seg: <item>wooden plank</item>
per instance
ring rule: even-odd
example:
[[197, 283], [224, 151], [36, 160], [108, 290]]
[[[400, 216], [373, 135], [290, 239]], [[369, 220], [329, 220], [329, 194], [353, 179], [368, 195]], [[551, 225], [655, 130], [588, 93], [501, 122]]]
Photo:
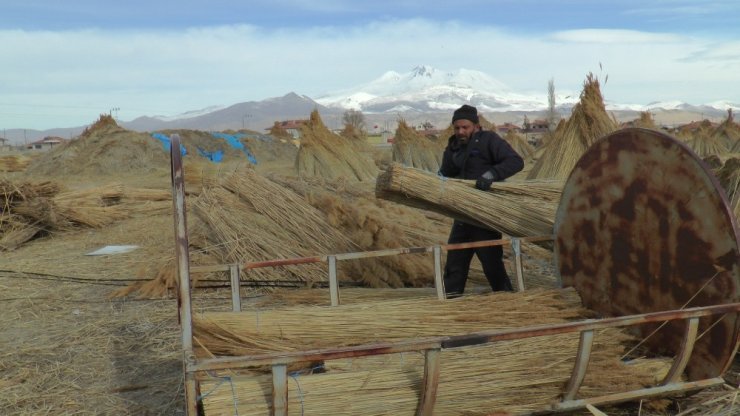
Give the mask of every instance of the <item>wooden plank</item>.
[[563, 401], [573, 400], [575, 397], [585, 377], [591, 354], [594, 336], [594, 330], [586, 330], [581, 332], [580, 337], [578, 351], [572, 373], [569, 381], [565, 389]]
[[425, 351], [425, 362], [424, 373], [422, 382], [418, 408], [417, 409], [416, 416], [433, 416], [439, 382], [440, 370], [440, 349], [429, 349]]
[[679, 352], [674, 359], [673, 365], [664, 379], [660, 384], [663, 385], [680, 381], [681, 376], [691, 356], [698, 332], [699, 318], [694, 317], [688, 319], [686, 329]]
[[287, 373], [287, 366], [283, 364], [277, 364], [272, 366], [272, 403], [271, 416], [288, 416], [288, 396]]
[[339, 292], [339, 288], [337, 274], [337, 257], [332, 255], [328, 257], [329, 279], [329, 289], [331, 301], [331, 306], [338, 306], [340, 303]]
[[514, 266], [517, 283], [517, 291], [522, 291], [526, 288], [524, 287], [523, 272], [523, 268], [521, 252], [521, 240], [518, 238], [511, 238], [511, 244], [514, 255]]
[[441, 265], [441, 246], [433, 246], [434, 266], [434, 274], [435, 286], [437, 294], [438, 299], [442, 300], [446, 299], [446, 295], [445, 290]]
[[231, 264], [230, 267], [230, 279], [232, 299], [232, 308], [234, 312], [241, 312], [240, 282], [240, 268], [238, 264]]

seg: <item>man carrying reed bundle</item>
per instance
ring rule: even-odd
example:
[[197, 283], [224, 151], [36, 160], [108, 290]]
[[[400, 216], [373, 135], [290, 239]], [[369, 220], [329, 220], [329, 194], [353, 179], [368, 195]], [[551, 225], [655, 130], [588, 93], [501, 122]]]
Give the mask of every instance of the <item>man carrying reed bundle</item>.
[[[448, 144], [444, 151], [442, 163], [439, 172], [443, 176], [464, 179], [476, 179], [476, 189], [488, 191], [494, 181], [502, 181], [522, 170], [524, 166], [523, 160], [511, 146], [495, 132], [482, 130], [476, 107], [464, 105], [454, 112], [452, 120], [455, 134], [448, 139]], [[461, 296], [464, 290], [473, 254], [477, 255], [482, 265], [486, 277], [493, 291], [513, 290], [503, 262], [503, 250], [501, 246], [490, 246], [481, 248], [453, 250], [448, 251], [444, 275], [445, 291], [448, 297]], [[480, 227], [455, 220], [448, 240], [450, 244], [502, 239], [502, 235], [499, 231]]]

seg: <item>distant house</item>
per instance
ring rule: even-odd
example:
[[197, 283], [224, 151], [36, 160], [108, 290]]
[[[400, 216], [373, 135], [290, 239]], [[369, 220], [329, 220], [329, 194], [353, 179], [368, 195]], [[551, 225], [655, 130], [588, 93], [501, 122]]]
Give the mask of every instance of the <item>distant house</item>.
[[496, 128], [499, 133], [504, 134], [508, 133], [510, 131], [517, 133], [521, 132], [522, 128], [519, 126], [509, 122], [507, 122], [500, 125], [497, 125]]
[[26, 147], [27, 149], [37, 151], [47, 151], [67, 141], [63, 138], [55, 136], [48, 136], [40, 140], [27, 144]]
[[525, 116], [522, 130], [521, 131], [525, 136], [528, 142], [532, 145], [537, 146], [541, 143], [543, 136], [549, 132], [549, 125], [547, 120], [541, 119], [537, 119], [531, 122], [530, 122], [526, 116]]
[[[284, 121], [280, 121], [276, 123], [279, 127], [283, 129], [295, 139], [300, 139], [301, 134], [300, 131], [302, 126], [306, 124], [309, 120], [286, 120]], [[270, 130], [271, 128], [265, 129]]]

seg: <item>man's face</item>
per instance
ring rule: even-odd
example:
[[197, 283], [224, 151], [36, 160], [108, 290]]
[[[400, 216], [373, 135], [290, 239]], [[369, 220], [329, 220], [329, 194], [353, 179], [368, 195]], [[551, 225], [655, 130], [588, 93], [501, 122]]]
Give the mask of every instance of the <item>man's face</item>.
[[453, 123], [454, 131], [456, 138], [465, 144], [469, 140], [474, 132], [477, 131], [477, 125], [472, 122], [471, 120], [461, 119], [457, 120]]

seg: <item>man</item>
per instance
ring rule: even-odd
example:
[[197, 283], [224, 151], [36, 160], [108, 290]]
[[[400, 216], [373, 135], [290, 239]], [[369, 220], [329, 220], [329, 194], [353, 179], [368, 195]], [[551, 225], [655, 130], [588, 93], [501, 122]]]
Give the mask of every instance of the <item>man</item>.
[[[448, 139], [439, 173], [444, 176], [465, 179], [476, 179], [476, 187], [482, 191], [488, 191], [494, 181], [502, 181], [523, 169], [524, 164], [523, 160], [510, 145], [495, 132], [481, 130], [476, 107], [464, 105], [453, 113], [452, 122], [454, 129], [454, 135]], [[444, 275], [445, 291], [448, 297], [459, 297], [464, 291], [473, 254], [477, 255], [482, 265], [486, 277], [493, 291], [513, 290], [503, 262], [503, 249], [500, 245], [479, 248], [455, 250], [448, 251]], [[483, 228], [455, 220], [448, 240], [449, 244], [501, 239], [502, 235], [499, 231]]]

